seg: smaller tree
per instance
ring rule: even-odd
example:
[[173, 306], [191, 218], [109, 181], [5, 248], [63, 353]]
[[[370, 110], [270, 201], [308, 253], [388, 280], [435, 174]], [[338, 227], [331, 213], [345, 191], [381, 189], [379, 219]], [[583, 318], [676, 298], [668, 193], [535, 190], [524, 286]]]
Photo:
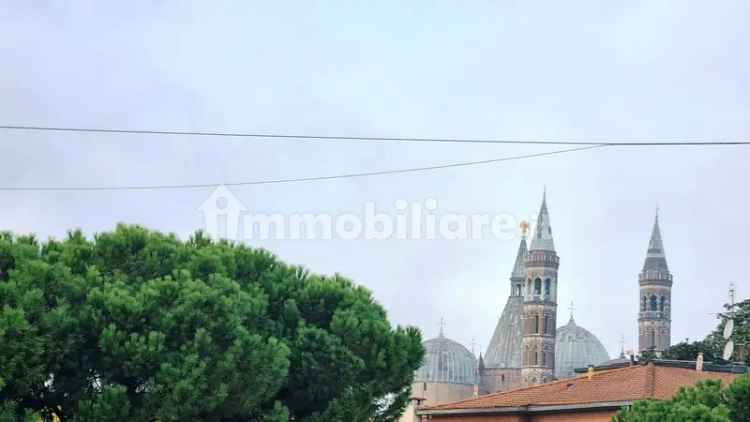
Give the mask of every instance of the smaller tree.
[[715, 345], [705, 341], [697, 341], [690, 343], [688, 339], [686, 341], [675, 344], [664, 351], [662, 355], [664, 359], [684, 360], [691, 361], [696, 360], [699, 354], [702, 353], [705, 361], [716, 362], [720, 357], [716, 349]]
[[750, 375], [745, 375], [734, 380], [725, 391], [725, 400], [730, 410], [731, 420], [734, 421], [750, 421]]
[[647, 400], [635, 402], [632, 407], [624, 409], [613, 418], [613, 422], [731, 422], [729, 409], [723, 403], [720, 381], [709, 380], [702, 382], [691, 388], [681, 388], [677, 395], [672, 399], [667, 401]]
[[657, 358], [657, 355], [654, 348], [653, 347], [651, 348], [643, 351], [639, 354], [638, 359], [640, 361], [649, 361], [653, 360]]
[[750, 375], [745, 375], [735, 379], [726, 389], [722, 389], [721, 381], [711, 380], [699, 382], [695, 387], [683, 388], [670, 400], [661, 401], [655, 400], [644, 400], [636, 402], [629, 408], [625, 408], [612, 418], [612, 422], [743, 422], [750, 421]]

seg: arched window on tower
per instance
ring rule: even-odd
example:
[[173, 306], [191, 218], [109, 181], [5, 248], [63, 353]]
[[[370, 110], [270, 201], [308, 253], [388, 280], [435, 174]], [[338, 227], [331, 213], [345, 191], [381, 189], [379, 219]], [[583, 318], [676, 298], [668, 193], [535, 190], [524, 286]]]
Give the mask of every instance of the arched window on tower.
[[534, 283], [534, 294], [538, 296], [542, 295], [541, 294], [542, 286], [542, 282], [540, 278], [536, 278], [535, 282]]
[[533, 365], [538, 365], [538, 352], [536, 347], [535, 346], [533, 353]]
[[641, 306], [641, 310], [643, 311], [647, 311], [647, 302], [648, 300], [646, 296], [644, 296], [642, 297]]
[[656, 348], [656, 334], [655, 330], [652, 330], [650, 333], [650, 347], [652, 348]]
[[546, 279], [544, 282], [544, 293], [545, 297], [549, 298], [551, 294], [551, 281], [550, 279]]
[[658, 309], [657, 302], [657, 298], [655, 295], [651, 295], [650, 300], [650, 310], [653, 311], [657, 311]]
[[660, 312], [664, 312], [665, 308], [665, 303], [666, 301], [665, 296], [661, 296], [660, 299]]
[[548, 334], [555, 335], [556, 335], [556, 332], [554, 316], [550, 316], [549, 318], [548, 325]]
[[539, 334], [540, 324], [540, 320], [538, 315], [537, 314], [534, 318], [534, 332], [535, 334]]

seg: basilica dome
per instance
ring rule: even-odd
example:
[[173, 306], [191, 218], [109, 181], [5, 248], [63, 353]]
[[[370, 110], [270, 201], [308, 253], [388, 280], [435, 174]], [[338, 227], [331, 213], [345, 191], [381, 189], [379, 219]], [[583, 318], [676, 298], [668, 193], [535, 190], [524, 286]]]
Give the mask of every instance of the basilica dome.
[[472, 385], [476, 384], [476, 376], [477, 364], [474, 355], [459, 343], [447, 338], [441, 333], [438, 337], [425, 341], [423, 345], [425, 352], [423, 364], [415, 373], [415, 382]]
[[575, 376], [575, 368], [584, 368], [590, 365], [598, 365], [609, 360], [609, 356], [605, 348], [595, 335], [584, 328], [577, 325], [572, 316], [567, 325], [558, 328], [557, 331], [555, 347], [555, 377], [561, 379]]

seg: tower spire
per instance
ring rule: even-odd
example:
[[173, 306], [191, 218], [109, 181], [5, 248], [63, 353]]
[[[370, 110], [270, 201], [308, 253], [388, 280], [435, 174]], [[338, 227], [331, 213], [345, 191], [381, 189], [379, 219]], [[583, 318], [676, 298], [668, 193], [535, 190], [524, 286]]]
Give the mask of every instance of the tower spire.
[[648, 246], [646, 259], [644, 263], [643, 271], [668, 271], [668, 267], [665, 254], [662, 237], [661, 235], [659, 221], [659, 209], [657, 207], [653, 226]]
[[[526, 240], [526, 233], [524, 229], [523, 233], [522, 238], [519, 245], [515, 262], [511, 276], [511, 280], [514, 281], [514, 279], [524, 279], [526, 270], [525, 269], [525, 260], [528, 253], [527, 245]], [[522, 228], [524, 227], [524, 223], [528, 226], [528, 223], [523, 222], [522, 224]]]
[[545, 188], [542, 202], [538, 216], [534, 234], [531, 240], [530, 250], [540, 250], [555, 251], [549, 215], [546, 200], [546, 186]]

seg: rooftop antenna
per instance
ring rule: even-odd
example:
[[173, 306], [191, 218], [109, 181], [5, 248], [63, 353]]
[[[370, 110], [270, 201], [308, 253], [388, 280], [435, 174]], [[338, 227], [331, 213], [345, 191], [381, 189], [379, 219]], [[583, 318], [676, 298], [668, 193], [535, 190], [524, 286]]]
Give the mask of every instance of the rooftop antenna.
[[735, 302], [736, 288], [734, 283], [730, 281], [729, 290], [729, 298], [730, 302], [729, 309], [729, 317], [726, 321], [723, 332], [723, 336], [726, 341], [722, 357], [724, 360], [729, 361], [733, 355], [734, 349], [734, 344], [732, 337], [734, 328], [735, 308]]

